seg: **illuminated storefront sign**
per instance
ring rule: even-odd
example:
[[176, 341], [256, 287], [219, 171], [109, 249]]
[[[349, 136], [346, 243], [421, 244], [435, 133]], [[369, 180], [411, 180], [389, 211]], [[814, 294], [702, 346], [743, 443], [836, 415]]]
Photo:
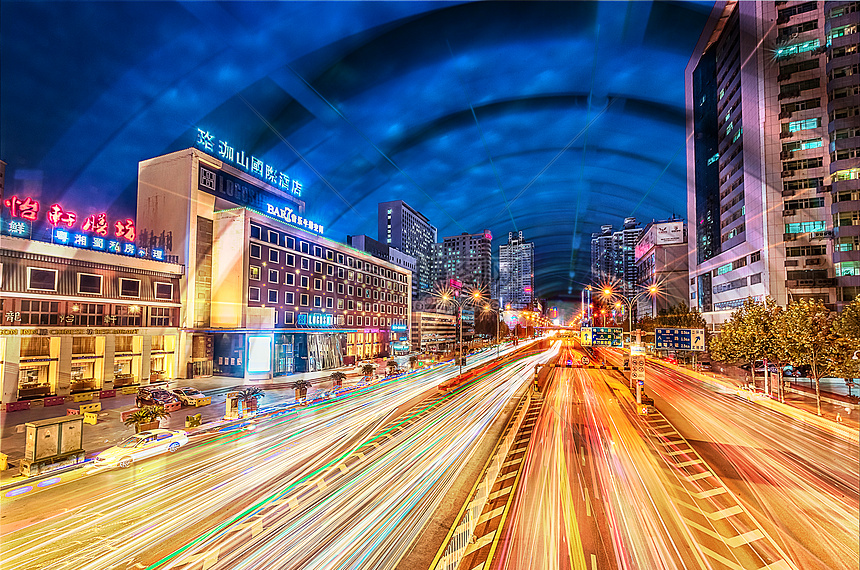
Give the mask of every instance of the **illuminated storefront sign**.
[[391, 327], [391, 331], [394, 332], [407, 332], [408, 328], [408, 326], [404, 324], [392, 324]]
[[324, 230], [323, 226], [295, 212], [296, 204], [288, 202], [281, 197], [222, 171], [201, 164], [199, 168], [198, 185], [199, 190], [226, 200], [239, 206], [248, 207], [265, 214], [316, 233], [322, 234]]
[[39, 214], [43, 209], [39, 201], [31, 197], [12, 196], [3, 201], [5, 207], [0, 223], [0, 234], [86, 249], [142, 258], [164, 261], [165, 257], [164, 250], [160, 248], [137, 247], [134, 242], [137, 236], [135, 221], [129, 218], [115, 220], [111, 225], [106, 212], [96, 213], [83, 218], [79, 217], [77, 212], [67, 210], [60, 204], [55, 203], [48, 207], [41, 219]]
[[271, 203], [267, 203], [265, 213], [278, 218], [292, 224], [300, 226], [319, 234], [323, 234], [324, 227], [300, 215], [295, 214], [292, 208], [286, 207], [280, 208]]
[[269, 184], [297, 196], [301, 196], [302, 186], [300, 181], [292, 179], [285, 173], [275, 169], [270, 165], [242, 150], [233, 148], [226, 140], [216, 139], [212, 132], [198, 128], [197, 133], [196, 146], [201, 149], [212, 154]]
[[304, 313], [300, 313], [297, 318], [297, 324], [303, 326], [315, 326], [328, 327], [333, 326], [334, 322], [333, 314], [319, 313], [312, 313], [308, 314]]

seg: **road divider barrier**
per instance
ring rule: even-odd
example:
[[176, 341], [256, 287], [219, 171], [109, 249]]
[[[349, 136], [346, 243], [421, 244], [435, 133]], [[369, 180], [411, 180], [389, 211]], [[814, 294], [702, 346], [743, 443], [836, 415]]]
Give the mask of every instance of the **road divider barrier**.
[[195, 399], [194, 398], [193, 403], [194, 407], [200, 407], [208, 405], [212, 404], [211, 403], [211, 397], [206, 396], [208, 397]]
[[85, 404], [79, 405], [79, 412], [82, 414], [89, 412], [97, 412], [101, 411], [101, 402], [94, 402], [96, 403]]
[[121, 394], [125, 395], [129, 395], [136, 394], [138, 390], [138, 388], [134, 386], [125, 386], [127, 387], [123, 387], [119, 390]]
[[5, 404], [5, 411], [8, 412], [23, 410], [29, 410], [31, 405], [29, 401], [21, 401], [19, 402], [12, 402]]
[[91, 401], [93, 398], [94, 392], [85, 392], [87, 393], [74, 394], [70, 397], [72, 402], [82, 402]]
[[185, 423], [185, 427], [189, 428], [192, 427], [197, 427], [201, 426], [202, 422], [202, 416], [199, 412], [198, 414], [186, 416]]
[[497, 447], [488, 465], [485, 469], [484, 475], [471, 494], [471, 498], [459, 515], [459, 522], [446, 539], [448, 541], [444, 551], [431, 568], [435, 570], [457, 570], [465, 554], [468, 547], [472, 542], [476, 526], [500, 471], [529, 410], [532, 398], [532, 391], [528, 389], [508, 427], [507, 434]]
[[84, 424], [96, 425], [98, 421], [98, 412], [87, 412], [83, 414], [84, 418]]
[[52, 397], [47, 397], [43, 399], [43, 403], [44, 407], [54, 406], [61, 405], [65, 403], [65, 397], [61, 396], [56, 396]]
[[181, 402], [177, 401], [178, 402], [172, 402], [164, 405], [164, 408], [166, 412], [172, 412], [180, 410], [182, 406]]
[[110, 389], [112, 390], [102, 390], [99, 394], [99, 399], [101, 399], [112, 398], [116, 396], [116, 390]]

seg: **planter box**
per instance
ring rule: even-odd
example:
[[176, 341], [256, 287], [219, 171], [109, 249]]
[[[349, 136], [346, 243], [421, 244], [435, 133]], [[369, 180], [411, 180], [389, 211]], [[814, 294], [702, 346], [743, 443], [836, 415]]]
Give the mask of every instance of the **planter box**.
[[138, 433], [141, 432], [159, 428], [160, 425], [160, 421], [150, 422], [146, 423], [136, 424], [136, 430]]

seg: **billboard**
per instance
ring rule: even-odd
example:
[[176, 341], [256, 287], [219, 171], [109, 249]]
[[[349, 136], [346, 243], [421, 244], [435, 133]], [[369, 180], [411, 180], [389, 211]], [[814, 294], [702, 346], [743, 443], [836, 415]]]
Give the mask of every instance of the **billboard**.
[[684, 243], [684, 222], [680, 221], [674, 221], [654, 225], [655, 232], [655, 245], [664, 245]]

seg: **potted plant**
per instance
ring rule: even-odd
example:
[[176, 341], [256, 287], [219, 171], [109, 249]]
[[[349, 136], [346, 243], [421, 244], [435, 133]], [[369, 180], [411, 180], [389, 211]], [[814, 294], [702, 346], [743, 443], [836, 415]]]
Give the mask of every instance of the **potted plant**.
[[364, 377], [365, 381], [369, 380], [374, 375], [375, 369], [374, 365], [370, 364], [363, 365], [361, 370]]
[[250, 412], [256, 412], [258, 407], [258, 400], [265, 397], [264, 391], [258, 387], [253, 386], [243, 389], [240, 393], [245, 403], [245, 409]]
[[415, 367], [418, 361], [418, 357], [414, 355], [413, 355], [409, 357], [409, 364], [411, 369]]
[[389, 360], [387, 364], [388, 374], [389, 376], [394, 375], [397, 369], [397, 362], [394, 360]]
[[307, 391], [312, 384], [308, 381], [304, 379], [301, 379], [294, 382], [291, 385], [295, 392], [295, 397], [296, 401], [303, 405], [306, 403]]
[[140, 432], [159, 428], [161, 418], [169, 417], [171, 415], [160, 405], [149, 405], [134, 411], [128, 416], [124, 422], [128, 426], [135, 426], [136, 432]]
[[331, 373], [330, 377], [332, 381], [333, 387], [334, 389], [338, 389], [342, 387], [343, 382], [347, 375], [340, 371], [336, 371]]

